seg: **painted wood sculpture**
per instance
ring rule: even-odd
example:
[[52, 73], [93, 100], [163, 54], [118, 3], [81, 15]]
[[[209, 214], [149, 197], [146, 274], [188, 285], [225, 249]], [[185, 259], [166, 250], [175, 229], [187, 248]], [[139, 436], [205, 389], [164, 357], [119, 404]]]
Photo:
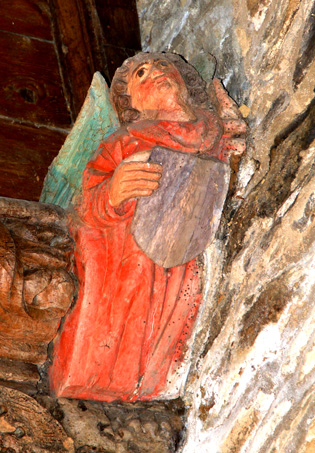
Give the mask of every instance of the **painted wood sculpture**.
[[[76, 244], [75, 253], [76, 272], [79, 280], [79, 294], [75, 306], [66, 318], [61, 333], [55, 342], [53, 363], [50, 369], [50, 384], [54, 393], [59, 396], [107, 401], [120, 400], [147, 400], [166, 397], [168, 378], [174, 374], [186, 351], [186, 346], [202, 297], [201, 265], [198, 257], [178, 266], [167, 268], [155, 264], [137, 245], [130, 231], [137, 200], [151, 195], [158, 189], [163, 169], [159, 163], [146, 161], [156, 145], [191, 155], [203, 155], [228, 163], [230, 152], [242, 153], [244, 149], [244, 137], [238, 138], [247, 131], [236, 106], [226, 94], [219, 82], [215, 80], [211, 98], [218, 103], [219, 110], [210, 102], [205, 87], [196, 70], [175, 54], [151, 54], [141, 53], [129, 59], [117, 70], [111, 86], [111, 95], [121, 126], [117, 131], [104, 139], [84, 170], [81, 193], [79, 193], [80, 179], [75, 190], [75, 212], [71, 216], [70, 227]], [[54, 194], [60, 191], [52, 177], [53, 169], [47, 179], [43, 197], [45, 201], [55, 202]], [[76, 158], [69, 157], [67, 165], [73, 174]], [[79, 130], [86, 120], [83, 115], [79, 119]], [[70, 155], [73, 141], [70, 136]], [[72, 199], [69, 195], [64, 206]]]

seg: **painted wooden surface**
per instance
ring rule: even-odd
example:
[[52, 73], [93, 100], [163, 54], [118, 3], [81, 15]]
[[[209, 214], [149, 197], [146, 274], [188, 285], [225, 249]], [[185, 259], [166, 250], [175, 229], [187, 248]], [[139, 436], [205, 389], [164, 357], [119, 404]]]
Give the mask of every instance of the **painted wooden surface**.
[[131, 230], [136, 242], [143, 252], [158, 265], [168, 268], [187, 263], [205, 250], [207, 246], [213, 239], [219, 224], [229, 184], [229, 165], [216, 159], [204, 158], [156, 146], [151, 153], [150, 161], [159, 163], [163, 165], [163, 172], [158, 188], [150, 197], [139, 199], [132, 223]]
[[[116, 210], [109, 205], [108, 186], [115, 170], [126, 156], [152, 147], [152, 137], [155, 133], [154, 143], [162, 138], [178, 147], [183, 146], [183, 136], [178, 143], [178, 123], [159, 123], [146, 130], [137, 124], [116, 134], [116, 140], [107, 138], [96, 157], [90, 161], [85, 172], [82, 199], [77, 207], [79, 218], [74, 218], [71, 223], [71, 230], [76, 242], [75, 253], [76, 270], [80, 285], [79, 296], [74, 308], [67, 316], [61, 332], [54, 344], [54, 358], [50, 373], [51, 390], [58, 396], [106, 401], [121, 400], [147, 400], [165, 396], [167, 376], [170, 368], [174, 374], [185, 352], [186, 339], [190, 334], [201, 298], [200, 270], [198, 262], [192, 261], [186, 265], [174, 267], [168, 271], [156, 265], [139, 249], [130, 233], [130, 225], [136, 202], [132, 200], [125, 204], [125, 208]], [[187, 149], [191, 149], [191, 134], [187, 134]], [[207, 127], [199, 127], [201, 134]], [[120, 142], [125, 144], [121, 149]]]
[[[142, 54], [130, 58], [117, 72], [111, 85], [111, 94], [120, 119], [127, 124], [102, 142], [97, 152], [88, 163], [84, 172], [82, 196], [77, 198], [76, 211], [70, 218], [70, 228], [75, 241], [75, 266], [80, 288], [77, 302], [66, 318], [62, 330], [55, 341], [53, 363], [50, 369], [50, 383], [52, 391], [58, 396], [106, 401], [123, 400], [128, 401], [175, 397], [179, 395], [181, 385], [176, 380], [180, 365], [187, 351], [187, 343], [202, 299], [201, 262], [197, 259], [166, 269], [156, 264], [137, 245], [130, 231], [137, 198], [149, 196], [158, 189], [162, 165], [139, 160], [157, 145], [193, 155], [199, 154], [221, 160], [220, 165], [226, 168], [234, 136], [244, 133], [244, 123], [239, 120], [233, 128], [229, 120], [226, 125], [214, 108], [209, 108], [205, 85], [196, 72], [179, 57], [172, 54]], [[208, 200], [221, 199], [213, 210], [221, 210], [228, 184], [225, 173], [209, 187], [207, 182], [204, 192], [213, 191]], [[224, 90], [217, 87], [219, 102], [226, 109], [232, 105]], [[73, 153], [81, 146], [80, 134], [84, 131], [85, 114], [78, 121], [78, 141]], [[64, 164], [69, 175], [78, 173], [66, 156], [59, 162]], [[197, 196], [194, 190], [189, 190], [192, 194], [188, 210], [194, 211]], [[180, 208], [168, 212], [170, 226], [180, 212]], [[170, 197], [166, 194], [156, 212], [170, 203]], [[182, 183], [184, 169], [177, 168], [175, 178]], [[203, 185], [203, 173], [197, 170], [198, 184]], [[76, 182], [66, 188], [65, 204], [69, 199], [67, 195]], [[210, 223], [219, 214], [210, 210]], [[57, 188], [57, 182], [49, 181], [48, 188]], [[91, 129], [97, 125], [94, 120], [87, 123]], [[189, 229], [192, 237], [198, 221]], [[61, 192], [56, 194], [62, 202], [63, 192], [61, 187]], [[190, 94], [191, 85], [198, 90]], [[148, 217], [148, 231], [152, 228]], [[174, 388], [168, 387], [173, 380]]]

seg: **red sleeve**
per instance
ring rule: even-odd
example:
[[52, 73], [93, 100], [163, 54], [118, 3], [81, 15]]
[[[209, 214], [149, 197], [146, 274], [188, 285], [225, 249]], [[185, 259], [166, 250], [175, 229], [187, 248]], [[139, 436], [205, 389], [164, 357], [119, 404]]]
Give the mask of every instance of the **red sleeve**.
[[226, 163], [229, 163], [229, 156], [230, 158], [229, 150], [226, 145], [226, 141], [224, 136], [220, 140], [220, 141], [217, 148], [216, 153], [213, 154], [213, 157], [216, 157], [222, 161]]
[[203, 116], [206, 120], [208, 128], [208, 131], [204, 138], [202, 145], [199, 151], [200, 154], [205, 154], [210, 156], [221, 160], [224, 162], [229, 162], [229, 153], [226, 144], [225, 136], [223, 134], [224, 129], [222, 121], [215, 111], [202, 111], [199, 115]]
[[118, 208], [113, 208], [110, 203], [109, 198], [109, 187], [110, 179], [116, 168], [123, 159], [122, 140], [112, 141], [102, 143], [98, 149], [96, 157], [89, 162], [83, 174], [83, 190], [81, 203], [78, 209], [81, 218], [87, 223], [92, 226], [101, 227], [113, 226], [116, 222], [122, 222], [129, 218], [133, 215], [136, 203], [136, 200], [128, 201]]

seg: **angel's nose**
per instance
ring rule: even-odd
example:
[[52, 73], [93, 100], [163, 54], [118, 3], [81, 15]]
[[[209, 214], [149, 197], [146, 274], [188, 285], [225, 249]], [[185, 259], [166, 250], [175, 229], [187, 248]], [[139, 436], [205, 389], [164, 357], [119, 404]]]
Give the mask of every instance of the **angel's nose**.
[[164, 74], [164, 72], [160, 69], [154, 66], [152, 66], [152, 68], [150, 72], [150, 76], [153, 78], [155, 78], [159, 76]]

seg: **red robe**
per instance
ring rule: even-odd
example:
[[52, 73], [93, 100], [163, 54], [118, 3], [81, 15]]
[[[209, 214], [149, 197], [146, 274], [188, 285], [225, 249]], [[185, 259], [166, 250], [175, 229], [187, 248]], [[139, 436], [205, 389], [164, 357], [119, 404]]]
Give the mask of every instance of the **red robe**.
[[128, 201], [119, 209], [114, 209], [109, 202], [108, 190], [110, 179], [117, 165], [124, 159], [137, 152], [149, 150], [158, 145], [193, 153], [206, 152], [225, 160], [222, 152], [220, 124], [210, 112], [199, 112], [198, 120], [192, 122], [148, 121], [135, 124], [120, 129], [101, 144], [95, 156], [88, 164], [83, 176], [83, 198], [77, 209], [81, 221], [71, 223], [76, 245], [75, 257], [77, 274], [80, 285], [78, 299], [72, 311], [67, 315], [61, 334], [55, 342], [53, 363], [50, 369], [50, 382], [53, 392], [58, 396], [106, 401], [121, 400], [148, 400], [162, 397], [167, 388], [167, 380], [176, 370], [185, 352], [185, 346], [191, 332], [201, 299], [201, 282], [197, 260], [169, 269], [165, 269], [155, 264], [139, 249], [130, 233], [130, 226], [136, 201]]

